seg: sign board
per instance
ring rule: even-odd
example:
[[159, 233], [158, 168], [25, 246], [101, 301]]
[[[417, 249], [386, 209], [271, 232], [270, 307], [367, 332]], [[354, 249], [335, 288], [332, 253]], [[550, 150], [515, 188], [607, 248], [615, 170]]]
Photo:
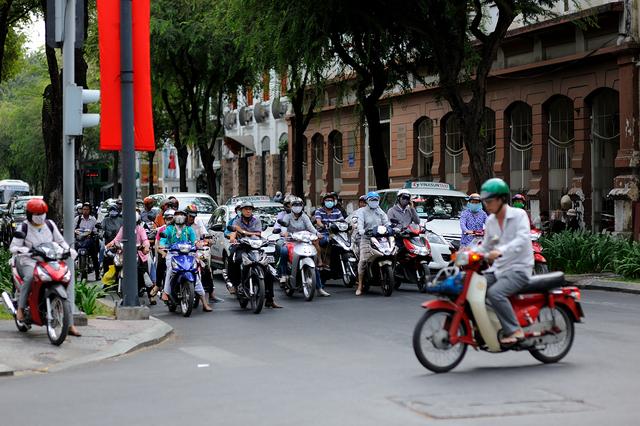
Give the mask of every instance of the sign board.
[[271, 202], [271, 200], [269, 196], [244, 196], [240, 197], [234, 197], [230, 198], [227, 202], [227, 205], [231, 205], [235, 204], [239, 201], [246, 201], [254, 203], [258, 203]]
[[432, 189], [449, 190], [453, 190], [453, 188], [450, 184], [439, 182], [408, 182], [405, 184], [405, 188], [409, 189]]

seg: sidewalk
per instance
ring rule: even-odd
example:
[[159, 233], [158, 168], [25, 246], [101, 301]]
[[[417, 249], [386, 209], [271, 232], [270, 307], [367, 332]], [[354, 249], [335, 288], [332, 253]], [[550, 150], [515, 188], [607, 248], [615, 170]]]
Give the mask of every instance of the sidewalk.
[[614, 274], [583, 274], [581, 275], [566, 275], [565, 279], [568, 285], [574, 285], [582, 289], [589, 290], [600, 290], [626, 293], [633, 294], [640, 294], [640, 283], [636, 283], [620, 281], [615, 280], [621, 278]]
[[83, 337], [68, 336], [64, 342], [58, 347], [51, 345], [43, 327], [34, 327], [26, 333], [18, 333], [13, 320], [0, 320], [0, 376], [4, 376], [29, 372], [53, 372], [84, 364], [103, 360], [125, 354], [160, 342], [167, 338], [173, 330], [171, 326], [151, 316], [148, 321], [120, 321], [113, 319], [89, 319], [88, 326], [78, 328]]

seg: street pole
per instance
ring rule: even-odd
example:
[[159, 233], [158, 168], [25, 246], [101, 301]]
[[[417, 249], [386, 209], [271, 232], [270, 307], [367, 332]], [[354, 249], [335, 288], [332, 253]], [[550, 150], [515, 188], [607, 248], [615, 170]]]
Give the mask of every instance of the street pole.
[[123, 297], [122, 306], [131, 307], [139, 306], [137, 287], [137, 249], [135, 229], [136, 224], [135, 215], [135, 197], [136, 191], [135, 168], [133, 88], [132, 18], [132, 0], [120, 0], [121, 73], [122, 117], [122, 165], [123, 231], [124, 253], [123, 276]]
[[[74, 247], [74, 227], [73, 222], [75, 205], [75, 139], [67, 125], [67, 120], [63, 120], [63, 226], [64, 238], [70, 247]], [[76, 12], [76, 0], [67, 0], [65, 15], [65, 20], [63, 49], [63, 110], [68, 111], [67, 105], [72, 101], [71, 96], [67, 96], [75, 86], [75, 59], [74, 54], [76, 30], [75, 16]], [[67, 289], [68, 297], [74, 314], [76, 313], [74, 288], [75, 280], [74, 261], [67, 262], [72, 277]]]

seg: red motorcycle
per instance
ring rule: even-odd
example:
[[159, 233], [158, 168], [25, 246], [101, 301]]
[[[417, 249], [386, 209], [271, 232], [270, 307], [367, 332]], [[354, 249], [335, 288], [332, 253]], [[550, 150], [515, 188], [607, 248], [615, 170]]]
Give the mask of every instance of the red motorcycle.
[[580, 303], [580, 290], [576, 287], [564, 287], [564, 273], [558, 272], [531, 277], [528, 288], [511, 298], [512, 305], [525, 335], [524, 339], [514, 344], [502, 345], [500, 341], [502, 332], [500, 323], [493, 309], [486, 304], [487, 282], [482, 272], [489, 267], [483, 253], [465, 249], [457, 254], [454, 267], [450, 267], [449, 276], [439, 281], [435, 280], [426, 290], [442, 297], [422, 304], [426, 311], [415, 327], [413, 337], [414, 352], [422, 365], [433, 372], [440, 373], [449, 371], [461, 362], [468, 346], [489, 352], [499, 353], [509, 350], [525, 350], [542, 363], [555, 363], [564, 358], [571, 348], [574, 338], [574, 322], [580, 322], [584, 316]]
[[416, 284], [419, 291], [425, 293], [427, 285], [431, 278], [429, 265], [432, 260], [430, 245], [424, 233], [424, 229], [417, 225], [412, 224], [404, 228], [395, 232], [395, 236], [400, 239], [400, 247], [395, 257], [394, 268], [395, 284], [394, 288], [398, 289], [403, 282]]
[[541, 245], [538, 241], [542, 235], [542, 231], [534, 228], [532, 228], [530, 232], [531, 239], [534, 256], [534, 275], [547, 274], [549, 271], [546, 258], [542, 254], [543, 249]]
[[72, 311], [70, 302], [67, 297], [66, 289], [71, 279], [71, 274], [65, 262], [71, 255], [69, 250], [65, 250], [59, 245], [50, 241], [32, 249], [30, 254], [36, 261], [32, 284], [27, 306], [25, 310], [25, 322], [15, 319], [18, 295], [24, 281], [17, 271], [14, 257], [11, 261], [14, 286], [13, 298], [3, 291], [2, 296], [5, 304], [13, 313], [16, 326], [20, 332], [27, 332], [33, 325], [46, 326], [48, 338], [53, 345], [60, 345], [65, 339], [72, 321]]

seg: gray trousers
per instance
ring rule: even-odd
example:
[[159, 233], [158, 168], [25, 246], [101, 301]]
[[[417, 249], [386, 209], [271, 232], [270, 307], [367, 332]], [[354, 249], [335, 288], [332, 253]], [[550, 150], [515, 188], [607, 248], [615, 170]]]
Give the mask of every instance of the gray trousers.
[[503, 329], [503, 333], [506, 337], [512, 334], [520, 328], [520, 326], [508, 296], [516, 294], [525, 288], [529, 282], [529, 277], [525, 272], [519, 271], [506, 271], [500, 275], [498, 280], [493, 273], [484, 274], [488, 285], [487, 297], [495, 311]]
[[371, 251], [371, 245], [370, 239], [365, 237], [360, 239], [359, 246], [359, 251], [358, 274], [360, 275], [365, 274], [367, 267], [367, 262], [369, 259]]
[[20, 291], [18, 302], [18, 307], [21, 309], [25, 309], [27, 305], [33, 279], [34, 269], [36, 265], [36, 261], [28, 256], [23, 255], [16, 257], [16, 267], [20, 276], [23, 278], [23, 284]]

